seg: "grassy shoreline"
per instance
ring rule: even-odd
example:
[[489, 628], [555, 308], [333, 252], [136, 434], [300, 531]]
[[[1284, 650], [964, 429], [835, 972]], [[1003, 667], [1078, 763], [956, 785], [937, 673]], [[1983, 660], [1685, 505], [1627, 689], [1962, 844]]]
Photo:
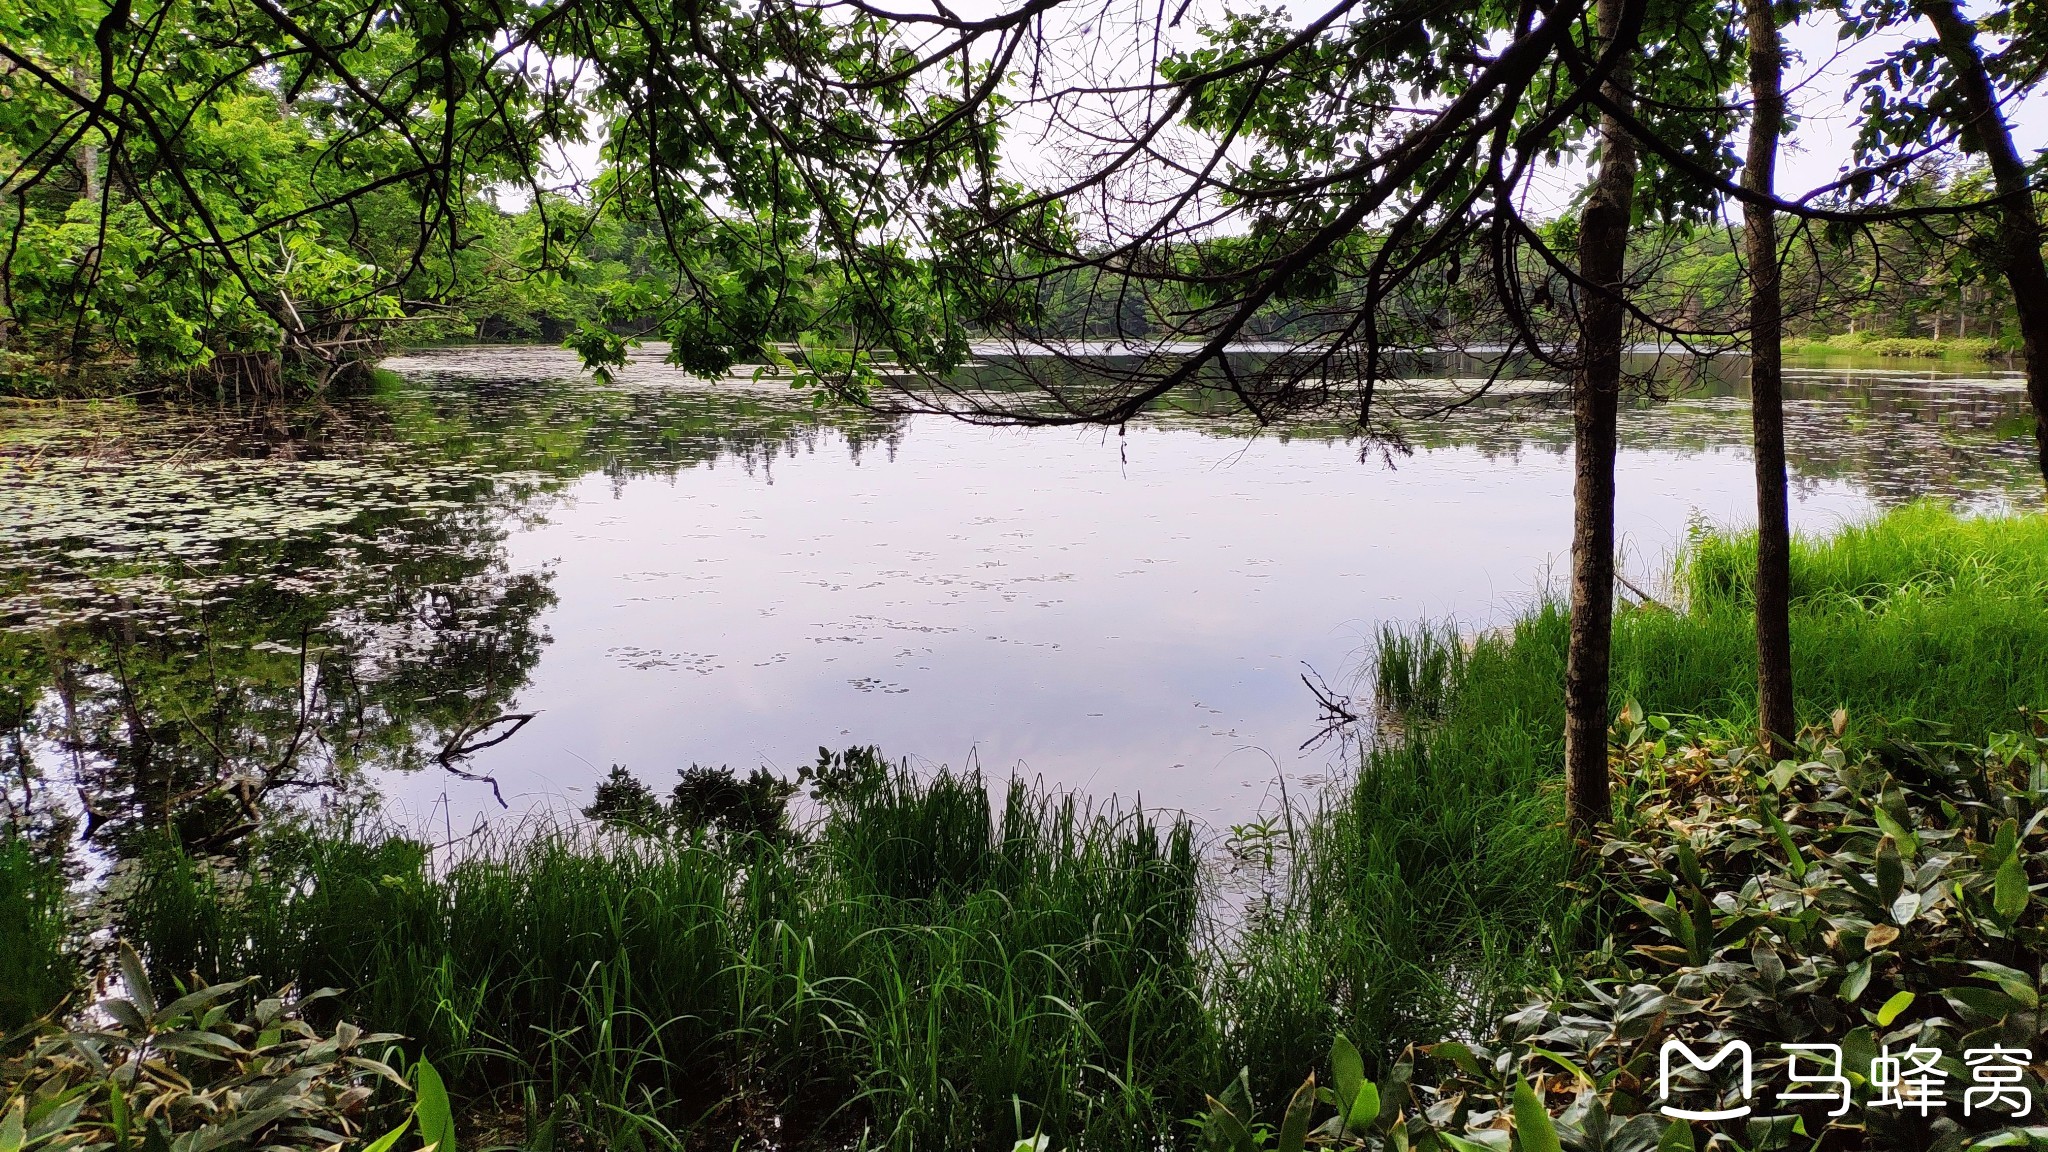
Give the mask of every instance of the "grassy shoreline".
[[[166, 992], [191, 975], [342, 988], [348, 1018], [405, 1036], [449, 1076], [471, 1130], [524, 1146], [731, 1146], [735, 1139], [798, 1147], [998, 1148], [1043, 1134], [1052, 1148], [1148, 1149], [1186, 1137], [1181, 1122], [1242, 1067], [1255, 1099], [1282, 1100], [1342, 1034], [1358, 1044], [1371, 1075], [1395, 1075], [1410, 1044], [1482, 1038], [1534, 988], [1560, 998], [1634, 906], [1570, 883], [1558, 781], [1565, 614], [1541, 603], [1509, 629], [1469, 639], [1444, 626], [1383, 635], [1378, 670], [1382, 706], [1396, 722], [1302, 827], [1273, 890], [1227, 935], [1201, 915], [1209, 889], [1193, 829], [1011, 786], [1000, 801], [971, 773], [917, 777], [868, 755], [824, 758], [811, 778], [822, 816], [810, 827], [737, 815], [732, 793], [700, 790], [664, 808], [643, 788], [614, 807], [645, 830], [537, 827], [483, 842], [438, 866], [428, 845], [361, 826], [284, 827], [262, 835], [240, 861], [194, 861], [168, 849], [145, 863], [119, 922]], [[2048, 701], [2048, 516], [1966, 518], [1923, 504], [1795, 546], [1793, 629], [1802, 723], [1871, 747], [1902, 734], [1929, 746], [1983, 749]], [[1675, 604], [1629, 607], [1615, 621], [1619, 829], [1663, 782], [1667, 716], [1704, 741], [1739, 747], [1753, 721], [1748, 538], [1700, 530], [1678, 559]]]
[[1916, 359], [1947, 359], [1978, 363], [2007, 358], [2017, 354], [2012, 346], [1989, 337], [1903, 337], [1864, 332], [1787, 337], [1782, 350], [1789, 357], [1812, 359], [1847, 356]]

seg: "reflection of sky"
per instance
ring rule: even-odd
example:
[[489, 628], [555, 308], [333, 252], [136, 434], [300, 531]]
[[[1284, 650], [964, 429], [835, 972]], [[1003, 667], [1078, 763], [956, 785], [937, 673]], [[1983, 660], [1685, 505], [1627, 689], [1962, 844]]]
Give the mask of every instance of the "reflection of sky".
[[[582, 805], [606, 765], [623, 762], [660, 789], [688, 762], [796, 769], [822, 744], [878, 743], [887, 752], [958, 765], [973, 757], [998, 776], [1017, 768], [1077, 788], [1234, 820], [1256, 807], [1278, 764], [1296, 778], [1330, 770], [1328, 753], [1295, 751], [1316, 730], [1316, 706], [1299, 678], [1305, 662], [1341, 685], [1380, 622], [1451, 616], [1469, 627], [1504, 621], [1565, 561], [1570, 517], [1570, 458], [1542, 449], [1492, 458], [1465, 446], [1420, 451], [1391, 470], [1342, 443], [1220, 440], [1186, 428], [1133, 428], [1123, 443], [1102, 433], [996, 431], [918, 418], [889, 457], [870, 452], [856, 465], [834, 440], [752, 472], [727, 466], [624, 481], [588, 476], [510, 545], [515, 565], [551, 565], [560, 604], [545, 621], [553, 640], [517, 706], [540, 714], [520, 736], [477, 757], [472, 768], [496, 775], [513, 807]], [[1634, 451], [1621, 458], [1619, 519], [1631, 572], [1645, 583], [1696, 513], [1726, 523], [1749, 518], [1752, 476], [1746, 453]], [[486, 789], [432, 774], [389, 782], [403, 810], [460, 828], [493, 806]], [[1868, 510], [1868, 501], [1843, 482], [1814, 482], [1797, 492], [1795, 524], [1819, 530]]]

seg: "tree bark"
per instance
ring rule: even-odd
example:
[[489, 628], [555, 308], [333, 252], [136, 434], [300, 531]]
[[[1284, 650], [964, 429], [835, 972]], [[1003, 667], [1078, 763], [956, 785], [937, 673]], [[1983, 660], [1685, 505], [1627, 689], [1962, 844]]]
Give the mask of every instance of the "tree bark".
[[[1578, 257], [1580, 274], [1586, 283], [1580, 311], [1579, 368], [1574, 388], [1574, 529], [1572, 551], [1571, 610], [1566, 673], [1566, 797], [1571, 833], [1582, 841], [1610, 817], [1608, 748], [1611, 639], [1614, 590], [1614, 469], [1617, 441], [1616, 425], [1626, 315], [1621, 294], [1638, 162], [1635, 144], [1612, 115], [1601, 120], [1598, 173], [1581, 213]], [[1602, 52], [1622, 33], [1622, 0], [1598, 0], [1597, 25]], [[1603, 85], [1607, 98], [1624, 109], [1631, 104], [1632, 80], [1624, 51], [1621, 64]]]
[[1935, 27], [1942, 53], [1951, 69], [1967, 122], [1960, 126], [1966, 143], [1987, 155], [2000, 204], [1996, 262], [2010, 285], [2021, 332], [2028, 393], [2033, 412], [2038, 468], [2048, 483], [2048, 267], [2042, 258], [2042, 228], [2024, 166], [2014, 145], [2010, 128], [2000, 113], [1996, 94], [1977, 43], [1977, 26], [1962, 15], [1955, 0], [1916, 0], [1916, 10]]
[[[1789, 756], [1796, 729], [1789, 619], [1789, 528], [1783, 416], [1781, 270], [1773, 210], [1765, 203], [1749, 202], [1744, 205], [1745, 243], [1750, 293], [1752, 426], [1758, 519], [1754, 603], [1758, 668], [1758, 715], [1761, 739], [1777, 759]], [[1742, 179], [1744, 187], [1767, 197], [1773, 194], [1775, 165], [1785, 114], [1782, 75], [1783, 52], [1772, 0], [1746, 0], [1749, 75], [1753, 104], [1751, 129]]]

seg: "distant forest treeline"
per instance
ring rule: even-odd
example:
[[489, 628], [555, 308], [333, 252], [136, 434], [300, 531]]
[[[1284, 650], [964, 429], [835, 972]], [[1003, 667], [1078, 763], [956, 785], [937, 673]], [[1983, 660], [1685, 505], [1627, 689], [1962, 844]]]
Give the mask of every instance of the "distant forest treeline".
[[[14, 218], [0, 311], [0, 386], [18, 392], [94, 390], [137, 377], [192, 381], [215, 388], [280, 388], [279, 374], [296, 372], [318, 384], [388, 347], [473, 339], [572, 342], [594, 360], [620, 340], [656, 335], [682, 283], [745, 314], [751, 296], [773, 291], [782, 298], [762, 310], [772, 340], [803, 341], [803, 316], [822, 314], [849, 273], [821, 254], [794, 268], [785, 252], [771, 286], [752, 255], [705, 248], [683, 269], [662, 221], [604, 176], [580, 200], [544, 193], [505, 200], [516, 171], [470, 165], [471, 186], [447, 188], [431, 221], [405, 178], [406, 150], [397, 139], [354, 150], [349, 167], [334, 160], [339, 103], [289, 91], [286, 74], [244, 73], [219, 81], [181, 139], [179, 164], [152, 168], [133, 146], [116, 159], [80, 140], [38, 179], [5, 186], [0, 203]], [[2005, 288], [1965, 215], [1795, 231], [1786, 244], [1788, 331], [1793, 336], [1967, 337], [2009, 350], [2019, 341]], [[1637, 230], [1630, 267], [1639, 308], [1711, 340], [1737, 338], [1743, 327], [1744, 271], [1735, 227], [1671, 224]], [[1145, 339], [1207, 303], [1173, 277], [1134, 278], [1085, 266], [1026, 281], [1035, 299], [1006, 301], [1005, 330], [1045, 339]], [[1392, 343], [1490, 343], [1500, 310], [1436, 283], [1386, 313]], [[18, 69], [0, 77], [0, 165], [23, 172], [62, 108], [43, 108]], [[1264, 304], [1245, 336], [1309, 337], [1341, 315], [1342, 284], [1326, 284]], [[1980, 168], [1927, 166], [1893, 193], [1892, 204], [1976, 203], [1988, 195]], [[810, 308], [787, 307], [790, 293], [818, 296]], [[1485, 294], [1488, 278], [1470, 275], [1468, 293]], [[185, 205], [184, 216], [166, 217], [164, 204]], [[201, 241], [242, 234], [236, 245]]]

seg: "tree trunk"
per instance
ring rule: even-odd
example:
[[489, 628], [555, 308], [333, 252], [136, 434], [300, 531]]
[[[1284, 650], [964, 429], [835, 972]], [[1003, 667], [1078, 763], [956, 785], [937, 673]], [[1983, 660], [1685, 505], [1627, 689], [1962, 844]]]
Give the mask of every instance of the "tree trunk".
[[[1586, 282], [1580, 311], [1579, 368], [1574, 389], [1574, 518], [1570, 618], [1566, 676], [1566, 796], [1571, 832], [1582, 841], [1610, 817], [1608, 750], [1611, 637], [1614, 588], [1614, 468], [1617, 439], [1616, 423], [1626, 316], [1621, 295], [1637, 165], [1636, 146], [1613, 116], [1602, 116], [1598, 173], [1581, 214], [1578, 257], [1580, 274]], [[1601, 50], [1605, 51], [1621, 31], [1622, 0], [1598, 0], [1597, 17]], [[1631, 104], [1631, 77], [1625, 62], [1606, 80], [1605, 95], [1623, 108]]]
[[[1789, 622], [1789, 526], [1783, 418], [1781, 272], [1773, 209], [1766, 204], [1744, 204], [1746, 254], [1750, 293], [1752, 424], [1758, 519], [1754, 600], [1758, 670], [1758, 716], [1762, 739], [1775, 758], [1789, 757], [1796, 729]], [[1782, 87], [1782, 49], [1772, 0], [1746, 0], [1749, 70], [1753, 102], [1752, 124], [1742, 179], [1745, 188], [1769, 197], [1774, 192], [1774, 169], [1786, 111]]]
[[2025, 169], [2013, 143], [2010, 128], [1999, 111], [1996, 95], [1977, 44], [1977, 27], [1963, 16], [1954, 0], [1917, 0], [1915, 9], [1935, 27], [1942, 53], [1952, 71], [1966, 121], [1961, 127], [1965, 142], [1987, 155], [2000, 203], [1996, 263], [2009, 282], [2021, 332], [2028, 393], [2033, 411], [2038, 468], [2048, 483], [2048, 268], [2042, 256], [2042, 230]]

